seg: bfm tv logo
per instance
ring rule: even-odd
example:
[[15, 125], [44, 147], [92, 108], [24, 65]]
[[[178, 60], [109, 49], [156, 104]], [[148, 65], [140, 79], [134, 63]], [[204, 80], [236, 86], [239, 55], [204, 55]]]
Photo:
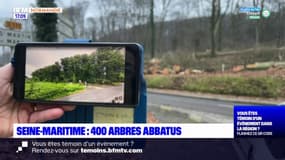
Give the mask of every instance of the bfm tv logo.
[[29, 8], [13, 8], [13, 19], [22, 19], [20, 20], [28, 19]]

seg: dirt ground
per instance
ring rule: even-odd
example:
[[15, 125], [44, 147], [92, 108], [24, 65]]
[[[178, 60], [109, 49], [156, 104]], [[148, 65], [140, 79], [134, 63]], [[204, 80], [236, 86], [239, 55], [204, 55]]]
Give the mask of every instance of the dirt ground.
[[159, 123], [159, 122], [152, 112], [148, 112], [147, 117], [147, 123]]
[[277, 68], [270, 68], [266, 70], [262, 70], [248, 71], [235, 72], [229, 71], [222, 72], [210, 73], [206, 73], [191, 75], [189, 76], [223, 76], [227, 75], [232, 76], [236, 76], [241, 77], [239, 76], [246, 77], [264, 77], [268, 76], [275, 77], [281, 77], [285, 79], [285, 69], [283, 68], [279, 68], [275, 67]]

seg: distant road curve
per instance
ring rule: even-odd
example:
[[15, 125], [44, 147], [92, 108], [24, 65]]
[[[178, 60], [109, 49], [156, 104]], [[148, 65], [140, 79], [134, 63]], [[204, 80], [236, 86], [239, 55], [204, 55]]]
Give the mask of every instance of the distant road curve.
[[151, 92], [148, 92], [148, 104], [151, 105], [166, 105], [174, 107], [196, 111], [212, 113], [220, 115], [231, 116], [233, 115], [233, 106], [236, 105], [247, 105], [244, 103], [236, 103], [228, 101], [216, 100], [206, 99], [194, 97], [167, 94]]

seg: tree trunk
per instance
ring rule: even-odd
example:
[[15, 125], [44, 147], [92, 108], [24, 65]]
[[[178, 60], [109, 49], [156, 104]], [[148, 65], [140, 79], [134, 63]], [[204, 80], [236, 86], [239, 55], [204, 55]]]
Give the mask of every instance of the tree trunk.
[[211, 56], [214, 56], [212, 57], [216, 56], [216, 32], [215, 34], [216, 26], [216, 14], [217, 8], [216, 6], [217, 0], [212, 0], [212, 7], [211, 22], [211, 27], [210, 31], [211, 35]]
[[150, 34], [151, 38], [151, 58], [154, 58], [155, 56], [155, 31], [154, 16], [154, 0], [150, 0], [150, 24], [151, 36]]

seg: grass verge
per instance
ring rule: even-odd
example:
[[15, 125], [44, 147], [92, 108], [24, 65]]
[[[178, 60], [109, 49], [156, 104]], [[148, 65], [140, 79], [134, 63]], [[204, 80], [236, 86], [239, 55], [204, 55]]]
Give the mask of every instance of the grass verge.
[[285, 89], [285, 82], [283, 79], [276, 77], [242, 77], [220, 76], [214, 76], [196, 77], [174, 76], [146, 76], [147, 83], [149, 88], [171, 89], [184, 90], [193, 92], [197, 92], [218, 94], [222, 94], [242, 96], [250, 96], [272, 98], [285, 97], [283, 92]]
[[62, 83], [42, 82], [30, 82], [28, 81], [25, 85], [25, 98], [28, 99], [36, 99], [47, 100], [51, 100], [62, 97], [67, 96], [84, 89], [85, 88], [84, 85], [68, 83]]

